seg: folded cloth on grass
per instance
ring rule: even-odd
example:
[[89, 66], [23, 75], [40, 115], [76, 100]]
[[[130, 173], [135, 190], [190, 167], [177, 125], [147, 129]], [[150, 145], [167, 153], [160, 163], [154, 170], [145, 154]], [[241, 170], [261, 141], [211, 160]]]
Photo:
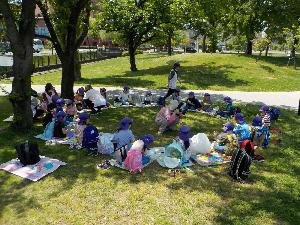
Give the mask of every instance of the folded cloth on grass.
[[216, 166], [228, 163], [230, 163], [231, 158], [226, 156], [225, 155], [215, 151], [210, 152], [212, 153], [205, 154], [201, 154], [195, 155], [194, 153], [191, 157], [194, 161], [198, 163], [199, 165], [208, 167], [209, 166]]
[[57, 169], [58, 169], [58, 167], [62, 165], [66, 165], [67, 164], [63, 162], [56, 159], [49, 158], [44, 156], [40, 156], [41, 160], [37, 163], [33, 165], [31, 165], [23, 166], [18, 159], [14, 159], [6, 163], [4, 163], [0, 165], [0, 169], [4, 170], [11, 173], [21, 177], [24, 178], [28, 179], [32, 181], [37, 181], [39, 180], [48, 174], [51, 173]]

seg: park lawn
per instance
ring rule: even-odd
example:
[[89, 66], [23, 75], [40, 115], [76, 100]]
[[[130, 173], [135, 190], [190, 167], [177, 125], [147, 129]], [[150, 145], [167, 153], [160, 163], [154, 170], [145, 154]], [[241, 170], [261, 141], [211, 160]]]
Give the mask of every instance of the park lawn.
[[[204, 168], [197, 165], [192, 167], [193, 173], [188, 173], [182, 170], [180, 175], [174, 178], [169, 176], [166, 169], [160, 167], [157, 163], [153, 163], [140, 174], [132, 175], [125, 171], [114, 168], [106, 170], [97, 170], [95, 165], [108, 157], [90, 157], [82, 150], [71, 150], [64, 146], [45, 146], [43, 142], [39, 142], [41, 154], [64, 161], [68, 164], [59, 169], [36, 183], [26, 180], [0, 170], [0, 224], [151, 224], [261, 224], [265, 225], [278, 224], [287, 224], [292, 225], [299, 224], [300, 218], [300, 187], [299, 183], [300, 175], [299, 149], [300, 143], [300, 121], [295, 112], [283, 110], [281, 119], [273, 126], [282, 128], [282, 146], [271, 145], [268, 150], [260, 151], [266, 158], [265, 163], [253, 163], [251, 167], [252, 173], [245, 185], [234, 181], [224, 173], [226, 166], [214, 168]], [[93, 116], [90, 122], [98, 127], [100, 131], [111, 132], [117, 128], [119, 120], [125, 116], [131, 116], [134, 121], [132, 129], [136, 137], [146, 133], [156, 134], [156, 128], [153, 121], [157, 108], [146, 109], [133, 108], [129, 109], [113, 109], [104, 111], [101, 115]], [[0, 141], [0, 164], [15, 157], [14, 144], [29, 139], [42, 131], [41, 125], [37, 124], [32, 131], [22, 134], [16, 132], [1, 122]], [[207, 115], [188, 113], [182, 123], [192, 127], [192, 133], [204, 132], [210, 135], [216, 130], [221, 129], [224, 121]], [[156, 138], [154, 146], [161, 146], [170, 142], [176, 133], [172, 132]], [[0, 103], [4, 110], [0, 110], [0, 122], [8, 116], [10, 109], [7, 99], [2, 97]], [[248, 105], [241, 108], [246, 115], [256, 115], [259, 106]]]
[[[75, 84], [82, 85], [89, 83], [98, 86], [118, 86], [129, 85], [133, 87], [154, 88], [166, 88], [168, 74], [174, 62], [179, 61], [183, 67], [180, 70], [182, 84], [178, 84], [182, 89], [196, 90], [194, 89], [219, 90], [254, 91], [299, 91], [300, 83], [300, 70], [294, 70], [292, 67], [286, 68], [287, 58], [281, 57], [262, 57], [256, 63], [256, 57], [250, 57], [234, 54], [179, 54], [171, 56], [160, 54], [146, 54], [137, 55], [137, 62], [138, 72], [130, 72], [128, 57], [122, 57], [98, 62], [90, 64], [82, 65], [82, 80]], [[61, 76], [61, 71], [56, 71], [32, 77], [33, 84], [44, 84], [47, 82], [51, 82], [55, 84], [60, 84]], [[298, 68], [300, 64], [298, 59]]]

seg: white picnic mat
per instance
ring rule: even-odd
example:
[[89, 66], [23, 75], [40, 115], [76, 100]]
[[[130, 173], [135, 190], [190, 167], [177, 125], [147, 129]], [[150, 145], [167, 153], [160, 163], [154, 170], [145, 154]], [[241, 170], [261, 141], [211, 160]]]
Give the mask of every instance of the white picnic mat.
[[28, 179], [32, 181], [37, 181], [39, 180], [48, 174], [51, 173], [57, 169], [58, 169], [58, 167], [62, 165], [66, 165], [66, 163], [61, 161], [43, 156], [40, 156], [41, 160], [37, 163], [33, 165], [31, 165], [23, 166], [18, 159], [14, 159], [8, 162], [4, 163], [0, 165], [0, 169], [4, 170], [11, 173], [21, 177], [24, 178]]

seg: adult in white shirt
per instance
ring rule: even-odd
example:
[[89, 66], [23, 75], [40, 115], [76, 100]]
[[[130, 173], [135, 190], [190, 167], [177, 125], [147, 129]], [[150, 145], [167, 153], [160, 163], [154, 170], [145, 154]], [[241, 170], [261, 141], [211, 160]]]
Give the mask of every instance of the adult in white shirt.
[[168, 98], [170, 96], [174, 93], [176, 92], [177, 85], [177, 81], [179, 80], [178, 68], [179, 70], [180, 64], [177, 62], [176, 62], [173, 67], [171, 71], [170, 72], [168, 79], [168, 88], [169, 88], [167, 93], [164, 97], [164, 99]]
[[101, 108], [106, 107], [106, 101], [104, 97], [102, 96], [98, 90], [93, 89], [91, 85], [90, 84], [85, 86], [85, 95], [83, 100], [85, 104], [88, 108], [92, 110], [92, 113], [97, 113], [101, 111]]

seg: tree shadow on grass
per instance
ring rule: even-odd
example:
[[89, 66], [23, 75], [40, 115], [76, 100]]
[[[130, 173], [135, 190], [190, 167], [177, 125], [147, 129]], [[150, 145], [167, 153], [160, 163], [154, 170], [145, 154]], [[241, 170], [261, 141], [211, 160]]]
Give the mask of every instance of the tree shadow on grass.
[[[282, 115], [280, 120], [271, 126], [282, 129], [281, 137], [283, 142], [282, 146], [271, 144], [269, 149], [257, 152], [263, 155], [267, 160], [263, 163], [252, 162], [251, 169], [252, 173], [244, 185], [234, 181], [224, 172], [226, 167], [216, 168], [194, 168], [194, 176], [184, 177], [179, 181], [175, 181], [167, 185], [171, 191], [175, 191], [182, 189], [189, 191], [197, 191], [202, 193], [209, 190], [217, 194], [222, 199], [217, 204], [212, 203], [212, 207], [215, 207], [218, 211], [218, 215], [214, 218], [215, 224], [252, 224], [260, 221], [262, 224], [265, 218], [268, 222], [268, 215], [279, 224], [289, 224], [291, 225], [298, 224], [300, 220], [300, 215], [299, 194], [300, 188], [298, 184], [300, 171], [299, 156], [298, 148], [300, 144], [300, 138], [296, 138], [295, 134], [300, 132], [299, 127], [299, 119], [297, 115], [282, 109]], [[252, 117], [249, 112], [255, 112], [255, 106], [247, 104], [243, 110], [247, 115], [247, 120]]]
[[[212, 86], [223, 86], [227, 87], [244, 86], [249, 84], [249, 82], [241, 79], [235, 80], [230, 79], [230, 73], [235, 69], [240, 67], [231, 64], [219, 65], [215, 65], [217, 64], [212, 62], [210, 63], [204, 63], [199, 65], [193, 66], [182, 66], [179, 71], [180, 75], [180, 79], [185, 85], [190, 83], [194, 85], [199, 89], [206, 89]], [[123, 86], [128, 84], [132, 87], [141, 87], [145, 88], [150, 87], [154, 85], [162, 85], [158, 88], [165, 88], [167, 83], [160, 83], [159, 84], [160, 80], [154, 81], [143, 79], [143, 76], [165, 76], [166, 79], [162, 82], [167, 82], [167, 78], [171, 69], [176, 60], [169, 60], [165, 65], [147, 69], [140, 70], [136, 72], [126, 71], [122, 74], [107, 77], [103, 78], [83, 78], [82, 81], [84, 83], [89, 83], [103, 85]]]
[[[242, 55], [242, 57], [245, 57], [255, 59], [255, 60], [258, 59], [257, 62], [257, 63], [262, 62], [264, 62], [268, 63], [281, 67], [286, 67], [288, 62], [288, 57], [286, 56], [262, 56], [260, 57], [256, 56], [252, 56]], [[300, 62], [299, 55], [296, 59], [296, 66], [299, 67], [300, 67]], [[292, 68], [294, 64], [290, 63], [290, 67], [288, 68]]]

